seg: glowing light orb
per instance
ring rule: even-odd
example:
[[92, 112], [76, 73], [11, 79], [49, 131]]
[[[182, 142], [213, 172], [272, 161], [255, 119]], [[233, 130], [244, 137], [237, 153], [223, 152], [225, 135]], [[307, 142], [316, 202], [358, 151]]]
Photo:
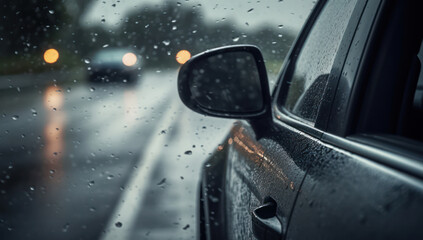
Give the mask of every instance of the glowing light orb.
[[137, 60], [137, 58], [135, 54], [130, 52], [128, 53], [127, 53], [122, 57], [122, 61], [124, 65], [128, 66], [132, 66], [136, 64]]
[[57, 62], [57, 61], [59, 57], [59, 52], [55, 49], [51, 48], [53, 49], [49, 49], [44, 52], [44, 61], [51, 64]]
[[176, 60], [178, 63], [183, 64], [188, 61], [191, 57], [191, 53], [188, 51], [186, 50], [182, 50], [178, 52], [176, 56]]

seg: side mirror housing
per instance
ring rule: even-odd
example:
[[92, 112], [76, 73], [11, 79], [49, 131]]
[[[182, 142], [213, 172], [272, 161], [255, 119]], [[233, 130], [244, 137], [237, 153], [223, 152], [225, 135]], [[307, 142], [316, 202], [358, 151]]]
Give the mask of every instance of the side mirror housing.
[[193, 57], [182, 66], [179, 72], [178, 79], [178, 89], [180, 98], [185, 105], [194, 111], [205, 115], [228, 118], [247, 119], [263, 118], [271, 113], [270, 102], [270, 94], [266, 70], [261, 52], [257, 47], [250, 45], [235, 45], [209, 50]]

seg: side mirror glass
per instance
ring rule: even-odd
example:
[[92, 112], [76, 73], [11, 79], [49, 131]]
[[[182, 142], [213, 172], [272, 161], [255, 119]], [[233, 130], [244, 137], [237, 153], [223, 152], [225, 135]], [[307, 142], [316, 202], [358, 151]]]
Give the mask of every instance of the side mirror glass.
[[178, 85], [180, 97], [185, 104], [193, 110], [205, 114], [215, 116], [237, 118], [248, 118], [261, 115], [268, 111], [270, 95], [269, 93], [266, 72], [261, 54], [259, 49], [253, 46], [247, 46], [234, 46], [216, 49], [208, 51], [199, 55], [195, 56], [181, 67], [178, 78]]

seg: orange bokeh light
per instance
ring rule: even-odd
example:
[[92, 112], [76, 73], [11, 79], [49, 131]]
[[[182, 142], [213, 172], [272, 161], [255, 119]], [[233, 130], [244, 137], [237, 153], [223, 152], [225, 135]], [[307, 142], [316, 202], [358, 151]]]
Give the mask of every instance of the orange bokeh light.
[[176, 60], [178, 63], [183, 64], [188, 61], [191, 57], [191, 53], [188, 51], [186, 50], [182, 50], [178, 52], [176, 56]]
[[130, 52], [128, 53], [127, 53], [122, 57], [122, 61], [124, 65], [128, 66], [132, 66], [136, 64], [137, 60], [137, 58], [135, 54]]
[[44, 61], [51, 64], [57, 62], [57, 61], [59, 57], [59, 52], [55, 49], [49, 49], [44, 52]]

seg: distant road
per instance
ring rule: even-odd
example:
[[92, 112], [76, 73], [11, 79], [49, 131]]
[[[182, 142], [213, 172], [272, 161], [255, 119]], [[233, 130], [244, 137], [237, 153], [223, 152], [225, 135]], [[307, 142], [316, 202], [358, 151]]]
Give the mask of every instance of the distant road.
[[[115, 234], [119, 234], [119, 239], [189, 239], [195, 236], [195, 213], [196, 187], [201, 163], [216, 147], [226, 133], [232, 121], [205, 117], [194, 113], [184, 107], [177, 96], [176, 85], [177, 70], [163, 72], [146, 72], [137, 85], [131, 86], [116, 84], [88, 84], [80, 73], [26, 75], [10, 77], [0, 77], [0, 131], [0, 236], [5, 239], [108, 239]], [[56, 86], [49, 84], [56, 82]]]

